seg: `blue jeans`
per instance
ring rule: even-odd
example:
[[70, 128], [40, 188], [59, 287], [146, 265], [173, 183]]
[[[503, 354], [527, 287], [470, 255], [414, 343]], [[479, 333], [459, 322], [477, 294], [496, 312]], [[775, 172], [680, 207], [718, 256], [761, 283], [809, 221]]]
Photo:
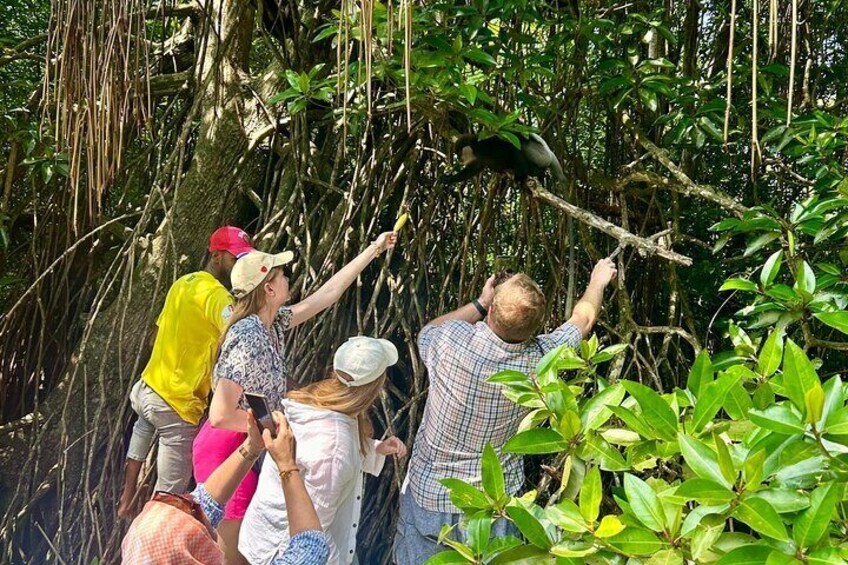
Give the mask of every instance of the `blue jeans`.
[[[418, 505], [411, 494], [411, 489], [407, 487], [407, 492], [400, 495], [400, 511], [396, 534], [394, 539], [393, 558], [397, 565], [420, 565], [434, 555], [451, 548], [438, 544], [438, 538], [443, 524], [455, 525], [459, 523], [463, 515], [459, 513], [428, 511]], [[500, 518], [492, 524], [490, 538], [499, 538], [509, 535], [521, 537], [513, 522]], [[462, 542], [466, 542], [464, 533], [455, 528], [449, 536]]]

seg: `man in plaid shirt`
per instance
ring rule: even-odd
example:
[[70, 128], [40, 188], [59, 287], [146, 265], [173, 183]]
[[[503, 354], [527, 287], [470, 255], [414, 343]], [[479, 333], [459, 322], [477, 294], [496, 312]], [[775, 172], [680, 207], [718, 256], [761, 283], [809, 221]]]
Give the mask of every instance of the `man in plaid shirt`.
[[[546, 308], [544, 295], [538, 285], [526, 274], [515, 274], [496, 286], [494, 276], [488, 280], [479, 299], [430, 322], [419, 334], [419, 353], [429, 373], [430, 387], [422, 421], [417, 434], [407, 476], [402, 489], [399, 524], [395, 539], [394, 558], [399, 565], [418, 565], [445, 548], [436, 543], [442, 524], [458, 524], [462, 514], [450, 501], [448, 491], [439, 481], [445, 478], [458, 478], [479, 487], [481, 483], [481, 453], [488, 442], [498, 451], [515, 432], [528, 410], [511, 402], [502, 395], [499, 386], [485, 382], [493, 374], [507, 369], [530, 373], [547, 352], [563, 344], [578, 345], [581, 338], [589, 333], [601, 309], [604, 291], [616, 274], [613, 260], [603, 259], [594, 267], [587, 290], [575, 307], [570, 319], [551, 333], [538, 335]], [[520, 492], [524, 479], [522, 457], [510, 454], [502, 454], [506, 489], [511, 495]], [[491, 534], [494, 538], [518, 531], [501, 519], [493, 525]]]

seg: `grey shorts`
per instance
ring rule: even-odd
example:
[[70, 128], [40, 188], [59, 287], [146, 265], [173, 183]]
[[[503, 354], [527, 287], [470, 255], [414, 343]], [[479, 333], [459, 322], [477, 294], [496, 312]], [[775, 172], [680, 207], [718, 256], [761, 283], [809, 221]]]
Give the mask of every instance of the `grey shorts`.
[[133, 410], [139, 415], [134, 427], [127, 455], [128, 459], [142, 461], [146, 459], [153, 442], [154, 435], [158, 435], [157, 481], [155, 490], [180, 494], [185, 492], [192, 475], [192, 444], [198, 430], [197, 426], [183, 420], [169, 404], [146, 384], [143, 380], [139, 380], [131, 389], [130, 400]]

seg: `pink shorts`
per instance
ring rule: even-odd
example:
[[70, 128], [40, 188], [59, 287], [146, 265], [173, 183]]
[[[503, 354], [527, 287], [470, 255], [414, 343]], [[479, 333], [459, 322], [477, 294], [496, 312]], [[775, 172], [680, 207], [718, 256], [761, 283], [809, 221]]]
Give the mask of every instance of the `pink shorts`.
[[[193, 447], [193, 459], [194, 477], [198, 483], [205, 482], [214, 470], [218, 468], [230, 455], [236, 451], [246, 438], [248, 434], [213, 428], [207, 420], [203, 425], [194, 440]], [[258, 485], [258, 475], [255, 470], [251, 469], [242, 481], [225, 507], [224, 520], [242, 520]]]

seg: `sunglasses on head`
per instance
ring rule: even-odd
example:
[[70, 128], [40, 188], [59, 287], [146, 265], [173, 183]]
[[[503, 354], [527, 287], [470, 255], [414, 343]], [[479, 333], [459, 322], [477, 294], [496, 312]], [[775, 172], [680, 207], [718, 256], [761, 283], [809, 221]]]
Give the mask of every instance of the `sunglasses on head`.
[[151, 500], [167, 504], [191, 516], [200, 522], [206, 524], [205, 514], [202, 509], [192, 495], [183, 495], [164, 492], [156, 492]]

